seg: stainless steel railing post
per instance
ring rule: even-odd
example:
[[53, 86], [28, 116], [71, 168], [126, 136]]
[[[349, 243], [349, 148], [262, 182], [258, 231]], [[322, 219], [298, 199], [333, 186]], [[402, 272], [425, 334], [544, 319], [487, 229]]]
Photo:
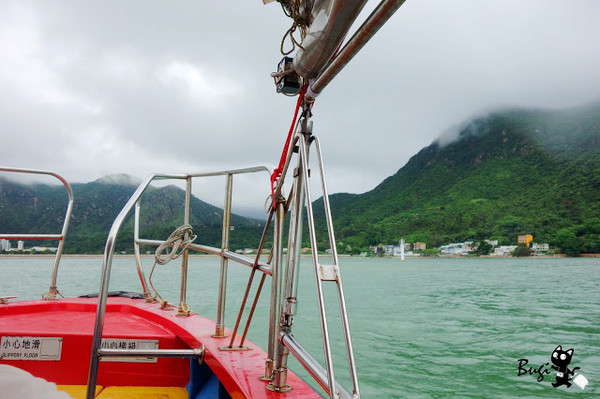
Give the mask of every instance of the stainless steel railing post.
[[[187, 305], [187, 286], [188, 264], [189, 253], [188, 248], [185, 248], [182, 253], [181, 270], [182, 268], [181, 279], [180, 298], [177, 315], [180, 316], [190, 316], [190, 311]], [[192, 185], [192, 177], [188, 175], [186, 178], [186, 185], [184, 211], [184, 225], [189, 225], [190, 221], [191, 205], [191, 201], [192, 195], [191, 191]], [[184, 233], [184, 241], [189, 241], [189, 232]]]
[[[286, 268], [284, 293], [282, 313], [286, 323], [291, 326], [297, 307], [297, 294], [302, 241], [303, 221], [302, 217], [303, 213], [305, 199], [304, 176], [301, 171], [308, 163], [308, 159], [298, 157], [297, 169], [294, 172], [294, 184], [290, 222], [289, 228], [288, 249], [286, 264]], [[312, 128], [312, 121], [304, 117], [301, 122], [301, 133], [298, 142], [304, 141], [305, 134], [310, 135]]]
[[[294, 175], [292, 194], [290, 199], [291, 213], [289, 228], [288, 249], [285, 274], [283, 282], [283, 298], [279, 299], [281, 304], [277, 309], [279, 317], [279, 331], [275, 338], [278, 344], [274, 346], [275, 354], [272, 377], [272, 382], [265, 387], [269, 390], [279, 392], [287, 392], [293, 388], [287, 384], [287, 362], [289, 351], [279, 340], [280, 335], [291, 332], [291, 327], [296, 309], [296, 298], [298, 271], [300, 257], [302, 237], [302, 210], [304, 206], [304, 175], [300, 172], [306, 166], [306, 159], [299, 155]], [[304, 138], [301, 134], [298, 143], [303, 142]], [[303, 127], [307, 126], [303, 122]]]
[[225, 330], [224, 319], [226, 294], [228, 259], [224, 255], [225, 251], [227, 251], [229, 246], [229, 242], [231, 218], [232, 192], [233, 190], [233, 175], [228, 172], [226, 179], [226, 188], [223, 219], [223, 224], [221, 250], [221, 262], [217, 310], [216, 323], [214, 337], [225, 337]]
[[141, 200], [136, 201], [134, 213], [134, 250], [136, 263], [136, 267], [138, 275], [142, 288], [144, 297], [147, 302], [151, 302], [155, 301], [148, 287], [141, 260], [140, 243], [140, 235], [139, 237], [140, 229], [140, 201]]
[[281, 300], [281, 276], [282, 254], [283, 233], [285, 214], [284, 202], [277, 201], [276, 206], [274, 226], [273, 259], [271, 267], [271, 294], [270, 303], [269, 326], [267, 354], [267, 359], [265, 363], [265, 373], [261, 378], [267, 380], [272, 378], [278, 342], [278, 335]]

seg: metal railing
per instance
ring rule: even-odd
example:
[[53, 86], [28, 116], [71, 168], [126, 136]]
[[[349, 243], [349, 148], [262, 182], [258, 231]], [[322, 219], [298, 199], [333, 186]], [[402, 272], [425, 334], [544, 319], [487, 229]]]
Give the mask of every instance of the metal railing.
[[135, 357], [133, 358], [145, 357], [180, 358], [192, 358], [202, 360], [205, 352], [203, 344], [200, 348], [194, 349], [195, 348], [189, 349], [111, 349], [101, 348], [98, 352], [100, 357]]
[[7, 167], [0, 166], [0, 172], [5, 172], [27, 174], [32, 174], [52, 176], [60, 181], [66, 189], [68, 194], [68, 201], [65, 214], [61, 232], [57, 234], [12, 234], [6, 233], [0, 234], [0, 239], [15, 240], [58, 240], [59, 242], [55, 256], [50, 285], [48, 292], [42, 295], [42, 299], [53, 300], [60, 294], [57, 287], [57, 279], [58, 269], [64, 246], [66, 236], [69, 225], [73, 204], [74, 198], [72, 189], [68, 182], [61, 176], [53, 172], [42, 170]]
[[[224, 320], [227, 266], [230, 259], [248, 266], [252, 266], [266, 274], [271, 274], [270, 267], [248, 257], [232, 252], [228, 250], [231, 210], [231, 202], [233, 186], [233, 176], [241, 174], [261, 172], [269, 173], [269, 169], [263, 166], [204, 173], [176, 174], [153, 174], [147, 177], [138, 187], [124, 206], [114, 221], [108, 235], [103, 256], [103, 263], [92, 346], [92, 352], [88, 377], [87, 399], [93, 399], [94, 395], [100, 358], [104, 356], [135, 356], [119, 351], [108, 352], [101, 348], [101, 343], [112, 263], [117, 236], [127, 216], [135, 209], [134, 238], [134, 248], [136, 256], [137, 272], [147, 300], [149, 294], [148, 283], [145, 277], [141, 261], [140, 245], [160, 246], [165, 241], [144, 239], [140, 238], [140, 203], [142, 196], [154, 180], [161, 180], [170, 179], [186, 181], [184, 219], [184, 224], [189, 224], [191, 214], [192, 178], [225, 176], [227, 180], [223, 221], [223, 236], [221, 248], [198, 244], [191, 244], [182, 252], [182, 271], [179, 304], [180, 315], [187, 315], [182, 311], [186, 306], [187, 276], [188, 258], [187, 254], [190, 249], [221, 256], [221, 265], [215, 335], [219, 336], [219, 332], [224, 332]], [[166, 356], [177, 356], [169, 350], [161, 350], [155, 353], [157, 357]], [[184, 353], [180, 353], [182, 357], [193, 356], [199, 356], [198, 349], [192, 349]]]
[[[88, 380], [88, 399], [93, 398], [100, 358], [104, 356], [120, 356], [120, 352], [107, 352], [101, 348], [101, 343], [113, 254], [117, 235], [129, 213], [135, 210], [134, 231], [134, 244], [138, 274], [146, 299], [150, 300], [150, 292], [141, 261], [141, 245], [159, 247], [165, 241], [140, 238], [141, 199], [153, 180], [168, 179], [185, 180], [184, 224], [188, 224], [191, 216], [192, 178], [222, 176], [226, 177], [221, 248], [195, 243], [188, 244], [181, 254], [181, 284], [178, 315], [186, 316], [186, 304], [188, 251], [193, 250], [219, 256], [221, 261], [214, 337], [225, 337], [225, 310], [228, 260], [233, 261], [252, 268], [247, 290], [244, 296], [230, 345], [221, 347], [222, 350], [240, 350], [243, 343], [266, 276], [271, 276], [271, 292], [267, 356], [263, 378], [272, 382], [266, 388], [279, 392], [288, 391], [286, 353], [294, 354], [330, 397], [359, 398], [358, 386], [340, 277], [328, 204], [325, 200], [329, 240], [333, 250], [334, 266], [321, 265], [318, 260], [308, 180], [308, 153], [311, 143], [316, 143], [318, 162], [323, 191], [326, 199], [327, 194], [319, 144], [307, 129], [295, 136], [293, 145], [300, 148], [293, 186], [287, 200], [282, 194], [282, 183], [276, 188], [276, 203], [272, 208], [263, 232], [257, 255], [253, 258], [228, 250], [232, 201], [233, 179], [238, 174], [270, 171], [265, 166], [206, 173], [184, 174], [154, 174], [146, 178], [138, 187], [114, 221], [107, 239], [103, 260], [103, 265]], [[326, 368], [320, 365], [291, 334], [292, 320], [296, 310], [296, 297], [302, 234], [302, 210], [306, 204], [309, 215], [309, 229], [316, 275], [326, 361]], [[352, 395], [335, 380], [329, 340], [322, 287], [324, 281], [336, 282], [338, 288], [353, 389]], [[256, 271], [262, 272], [261, 282], [252, 307], [240, 345], [234, 348], [233, 343], [248, 296], [253, 277]], [[273, 235], [273, 248], [266, 263], [259, 261], [271, 220], [274, 224]], [[285, 261], [282, 249], [285, 217], [290, 212], [288, 253]], [[284, 177], [292, 158], [291, 150], [284, 169]], [[302, 126], [311, 125], [306, 117]]]

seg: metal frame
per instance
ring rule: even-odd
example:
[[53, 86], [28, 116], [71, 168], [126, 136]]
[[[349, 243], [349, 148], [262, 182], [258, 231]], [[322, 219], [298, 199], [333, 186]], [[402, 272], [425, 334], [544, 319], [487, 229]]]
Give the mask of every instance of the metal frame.
[[344, 46], [330, 62], [324, 68], [315, 79], [311, 80], [310, 84], [306, 97], [308, 101], [314, 100], [320, 93], [350, 61], [389, 19], [407, 0], [382, 0], [373, 12], [366, 19]]
[[[288, 253], [286, 269], [284, 300], [281, 304], [281, 311], [276, 358], [268, 357], [265, 369], [272, 372], [272, 382], [266, 388], [283, 393], [291, 388], [286, 384], [287, 368], [287, 358], [290, 353], [294, 355], [332, 399], [340, 397], [349, 398], [359, 398], [360, 394], [340, 272], [321, 152], [319, 142], [312, 134], [312, 123], [310, 119], [310, 105], [319, 94], [337, 75], [399, 8], [406, 0], [382, 0], [351, 38], [314, 79], [309, 80], [308, 88], [303, 100], [304, 116], [301, 122], [301, 128], [295, 137], [293, 145], [297, 145], [299, 149], [297, 167], [294, 173], [294, 184], [288, 202], [292, 207]], [[326, 370], [297, 342], [291, 333], [294, 313], [297, 305], [296, 294], [302, 225], [302, 209], [305, 202], [319, 304], [323, 342], [326, 364]], [[323, 292], [323, 282], [335, 282], [337, 287], [351, 381], [353, 390], [352, 395], [335, 380]], [[333, 265], [322, 265], [318, 257], [310, 188], [309, 150], [314, 141], [320, 175], [328, 236], [331, 246]], [[291, 160], [292, 150], [288, 155], [283, 174], [285, 176]], [[272, 295], [280, 291], [275, 287], [277, 279], [273, 279]], [[276, 197], [281, 194], [281, 184], [277, 185]], [[273, 344], [272, 333], [270, 329], [269, 349]], [[277, 207], [276, 219], [281, 211], [283, 207]], [[279, 263], [275, 261], [274, 268], [280, 268]], [[328, 36], [321, 40], [329, 40]]]
[[[235, 327], [237, 331], [254, 275], [257, 270], [263, 273], [240, 348], [243, 343], [252, 314], [266, 275], [272, 275], [271, 292], [268, 355], [265, 365], [265, 374], [260, 378], [272, 380], [266, 388], [283, 393], [292, 388], [287, 385], [287, 358], [290, 353], [296, 357], [331, 398], [359, 398], [360, 396], [335, 240], [319, 141], [312, 135], [312, 123], [310, 119], [310, 105], [316, 97], [360, 50], [406, 0], [383, 0], [337, 54], [310, 83], [303, 102], [305, 114], [301, 122], [301, 130], [296, 134], [292, 146], [298, 146], [299, 151], [292, 189], [287, 200], [282, 196], [282, 184], [291, 162], [293, 151], [288, 152], [287, 160], [273, 199], [275, 205], [269, 216], [274, 218], [274, 242], [272, 256], [267, 264], [260, 263], [260, 251], [255, 260], [229, 251], [229, 229], [231, 208], [232, 178], [234, 174], [268, 170], [263, 167], [194, 175], [152, 175], [142, 183], [117, 217], [112, 227], [106, 244], [88, 382], [88, 399], [92, 399], [95, 388], [103, 324], [114, 244], [118, 231], [126, 216], [135, 205], [135, 242], [138, 273], [146, 296], [148, 291], [146, 281], [141, 265], [139, 245], [160, 245], [162, 241], [139, 239], [139, 198], [154, 178], [186, 179], [186, 218], [189, 222], [189, 206], [192, 177], [227, 175], [221, 249], [193, 243], [187, 248], [221, 256], [221, 264], [215, 337], [225, 337], [224, 312], [225, 307], [228, 259], [249, 266], [252, 270]], [[319, 305], [326, 369], [313, 358], [292, 335], [292, 326], [297, 304], [296, 296], [302, 227], [302, 212], [306, 207]], [[352, 388], [351, 394], [335, 380], [322, 285], [327, 282], [336, 282]], [[309, 149], [314, 141], [323, 194], [328, 236], [332, 251], [332, 265], [321, 264], [318, 256], [309, 180]], [[284, 221], [289, 208], [291, 210], [288, 253], [284, 278], [281, 272], [283, 266], [282, 245]], [[184, 314], [187, 273], [187, 250], [183, 250], [180, 304], [180, 314]], [[260, 246], [261, 250], [266, 235], [267, 225]], [[233, 349], [233, 339], [228, 348]]]
[[25, 239], [29, 240], [38, 239], [43, 239], [58, 240], [59, 242], [56, 253], [51, 277], [51, 281], [49, 291], [42, 296], [43, 299], [50, 300], [55, 300], [57, 295], [60, 295], [57, 286], [57, 277], [58, 269], [64, 246], [64, 244], [70, 221], [73, 205], [74, 198], [72, 189], [68, 182], [61, 176], [53, 172], [43, 170], [5, 167], [0, 166], [0, 172], [7, 172], [29, 174], [35, 174], [52, 176], [60, 181], [66, 189], [68, 194], [68, 202], [63, 223], [62, 229], [60, 234], [0, 234], [0, 239], [7, 239], [18, 240]]
[[[322, 157], [319, 141], [312, 133], [312, 124], [309, 104], [305, 103], [304, 113], [293, 143], [298, 147], [297, 163], [293, 173], [293, 186], [287, 203], [291, 210], [288, 249], [285, 278], [283, 282], [283, 299], [279, 301], [279, 324], [276, 336], [277, 344], [270, 340], [269, 344], [277, 347], [272, 367], [272, 381], [266, 388], [278, 392], [285, 392], [291, 389], [287, 383], [287, 359], [290, 354], [294, 355], [331, 398], [360, 398], [358, 382], [342, 283], [329, 203]], [[297, 305], [297, 285], [298, 281], [302, 231], [302, 210], [306, 208], [311, 248], [317, 291], [321, 329], [326, 367], [322, 366], [293, 336], [292, 327]], [[347, 356], [352, 387], [351, 394], [335, 379], [323, 289], [324, 282], [332, 282], [336, 284]], [[319, 259], [312, 203], [309, 160], [310, 148], [314, 142], [316, 153], [316, 160], [320, 178], [327, 229], [331, 252], [332, 265], [322, 264]], [[286, 163], [286, 171], [291, 161], [292, 152], [291, 150]], [[283, 213], [283, 206], [279, 205], [276, 214]], [[279, 267], [276, 261], [274, 268]], [[275, 240], [281, 239], [276, 235]], [[272, 279], [275, 286], [276, 279]]]
[[[109, 283], [116, 239], [119, 231], [129, 213], [135, 208], [134, 241], [137, 269], [141, 284], [147, 299], [149, 293], [148, 286], [141, 262], [140, 245], [147, 245], [160, 246], [164, 241], [141, 239], [139, 235], [140, 207], [140, 201], [143, 194], [154, 180], [172, 179], [179, 180], [186, 180], [186, 190], [184, 222], [188, 223], [190, 219], [191, 207], [191, 182], [193, 178], [204, 177], [227, 176], [226, 202], [224, 210], [224, 226], [229, 224], [231, 213], [231, 202], [232, 176], [239, 174], [261, 172], [269, 172], [269, 168], [262, 166], [205, 173], [179, 174], [152, 174], [142, 181], [115, 219], [109, 232], [103, 257], [103, 263], [92, 346], [92, 352], [88, 377], [87, 399], [93, 399], [95, 391], [99, 362], [101, 356], [108, 356], [109, 352], [101, 349], [101, 342], [106, 308]], [[182, 275], [179, 314], [183, 316], [189, 315], [189, 312], [180, 312], [185, 308], [187, 280], [187, 250], [192, 249], [221, 256], [224, 260], [231, 259], [243, 264], [254, 267], [266, 274], [271, 274], [270, 266], [264, 264], [260, 264], [249, 258], [235, 253], [228, 250], [228, 234], [220, 249], [204, 245], [194, 244], [189, 245], [183, 252], [182, 259]], [[219, 301], [217, 318], [223, 320], [226, 285], [227, 262], [222, 261]], [[110, 356], [122, 356], [122, 353], [116, 354], [111, 353]], [[191, 349], [197, 352], [199, 349]], [[224, 232], [222, 237], [226, 237]]]
[[[185, 307], [187, 276], [187, 250], [191, 249], [220, 256], [221, 262], [215, 331], [215, 337], [225, 337], [224, 316], [228, 261], [232, 260], [252, 268], [248, 285], [235, 327], [237, 331], [253, 278], [257, 270], [263, 273], [259, 287], [239, 346], [233, 347], [234, 332], [230, 345], [220, 348], [226, 350], [246, 349], [243, 345], [266, 275], [271, 275], [271, 291], [268, 352], [263, 379], [270, 380], [269, 389], [284, 393], [292, 388], [287, 383], [287, 354], [293, 354], [331, 397], [359, 398], [358, 386], [339, 270], [328, 201], [325, 201], [329, 238], [332, 246], [333, 266], [326, 266], [319, 263], [318, 259], [309, 183], [308, 155], [311, 144], [315, 143], [323, 193], [327, 197], [320, 147], [318, 141], [312, 136], [310, 116], [307, 112], [300, 125], [301, 129], [294, 138], [293, 145], [300, 147], [292, 188], [287, 199], [281, 193], [281, 185], [277, 188], [275, 205], [263, 232], [258, 254], [254, 259], [228, 250], [232, 201], [233, 179], [237, 173], [270, 172], [265, 166], [217, 172], [175, 175], [153, 174], [142, 182], [116, 218], [109, 233], [103, 258], [102, 280], [100, 285], [88, 380], [88, 399], [93, 398], [100, 358], [104, 356], [134, 356], [140, 353], [129, 354], [120, 351], [112, 352], [101, 349], [101, 343], [113, 254], [117, 235], [128, 214], [135, 208], [134, 242], [138, 275], [147, 299], [149, 294], [147, 281], [143, 271], [140, 253], [140, 245], [160, 246], [164, 241], [140, 238], [141, 197], [153, 180], [160, 179], [186, 180], [186, 191], [184, 223], [190, 221], [192, 177], [225, 176], [226, 180], [222, 240], [221, 248], [193, 243], [183, 250], [180, 300], [180, 315], [185, 316], [190, 313], [181, 312]], [[327, 365], [323, 367], [296, 341], [291, 333], [297, 303], [296, 298], [302, 235], [302, 216], [304, 205], [307, 209], [315, 274], [317, 280], [322, 331]], [[353, 388], [352, 394], [335, 381], [330, 347], [322, 285], [326, 281], [337, 282]], [[274, 221], [274, 246], [267, 263], [260, 262], [260, 256], [272, 217]], [[282, 247], [285, 219], [289, 211], [290, 217], [288, 256], [284, 259]], [[284, 170], [288, 171], [293, 155], [289, 152]], [[185, 357], [197, 353], [199, 349], [190, 349]], [[163, 349], [158, 356], [167, 356]]]

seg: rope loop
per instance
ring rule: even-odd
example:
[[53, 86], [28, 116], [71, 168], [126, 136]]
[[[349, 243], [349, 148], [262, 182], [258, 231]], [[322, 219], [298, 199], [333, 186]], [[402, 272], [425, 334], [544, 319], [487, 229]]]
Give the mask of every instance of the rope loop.
[[[162, 298], [152, 283], [152, 277], [157, 264], [163, 265], [174, 259], [178, 258], [198, 236], [194, 235], [190, 224], [184, 224], [176, 229], [155, 251], [155, 261], [152, 267], [149, 277], [149, 284], [156, 295], [150, 299], [154, 301], [158, 298], [162, 304], [160, 309], [165, 309], [169, 306], [166, 300]], [[170, 252], [163, 254], [163, 252], [170, 246], [172, 247]], [[181, 248], [180, 252], [176, 251]]]
[[[304, 48], [300, 45], [306, 36], [310, 23], [311, 13], [313, 4], [313, 0], [278, 0], [282, 7], [285, 15], [291, 18], [293, 21], [292, 25], [284, 35], [281, 42], [280, 49], [282, 55], [287, 56], [295, 50], [296, 46], [304, 51]], [[289, 37], [291, 42], [291, 49], [288, 51], [284, 51], [284, 45], [287, 37]], [[300, 31], [300, 42], [295, 38], [293, 34], [298, 28]]]
[[[194, 235], [190, 224], [184, 224], [176, 229], [155, 251], [155, 259], [157, 264], [163, 265], [174, 259], [178, 258], [198, 236]], [[163, 254], [163, 251], [166, 251], [168, 247], [172, 247], [170, 252]], [[181, 248], [181, 252], [177, 252], [179, 248]], [[188, 238], [186, 240], [186, 234]]]
[[[304, 50], [300, 43], [304, 40], [305, 35], [305, 31], [300, 28], [301, 34], [301, 39], [299, 43], [295, 37], [294, 38], [294, 33], [299, 26], [294, 22], [292, 25], [284, 35], [281, 41], [280, 47], [280, 51], [282, 55], [286, 56], [290, 54], [295, 50], [296, 46], [301, 49]], [[291, 48], [285, 52], [284, 47], [287, 37], [290, 37]]]
[[55, 288], [53, 291], [51, 288], [51, 290], [43, 294], [42, 295], [42, 299], [45, 300], [53, 300], [57, 299], [55, 295], [59, 295], [61, 299], [65, 297]]

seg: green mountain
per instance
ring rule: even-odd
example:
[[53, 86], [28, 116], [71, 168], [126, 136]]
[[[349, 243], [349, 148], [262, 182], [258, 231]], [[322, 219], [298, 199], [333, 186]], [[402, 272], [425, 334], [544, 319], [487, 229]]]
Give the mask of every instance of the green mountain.
[[[410, 159], [407, 164], [372, 190], [363, 194], [333, 194], [330, 198], [338, 246], [341, 251], [355, 252], [363, 250], [369, 245], [397, 243], [402, 236], [409, 242], [426, 242], [430, 248], [445, 243], [468, 240], [497, 239], [502, 243], [516, 244], [518, 234], [533, 234], [535, 241], [556, 244], [568, 253], [600, 252], [600, 104], [564, 111], [516, 110], [495, 113], [473, 120], [464, 126], [453, 139], [438, 139]], [[324, 226], [319, 225], [323, 237]]]
[[[113, 177], [103, 178], [87, 184], [73, 184], [74, 202], [70, 225], [65, 246], [65, 253], [102, 253], [108, 233], [115, 218], [137, 187], [132, 178], [122, 175], [117, 178]], [[68, 199], [65, 188], [61, 186], [38, 184], [24, 185], [0, 178], [0, 233], [57, 233], [61, 231]], [[185, 192], [176, 186], [150, 187], [142, 198], [140, 228], [142, 237], [152, 239], [166, 239], [174, 229], [183, 223], [183, 208]], [[213, 246], [220, 246], [223, 210], [193, 197], [191, 205], [191, 223], [195, 233], [201, 237], [201, 243]], [[231, 249], [257, 246], [265, 222], [232, 215], [231, 223], [234, 228], [231, 232]], [[117, 250], [132, 252], [133, 218], [130, 214], [117, 241]], [[56, 246], [56, 242], [48, 242], [47, 245]]]
[[[533, 234], [535, 242], [546, 242], [573, 256], [581, 252], [600, 252], [600, 103], [566, 111], [512, 110], [494, 113], [472, 120], [457, 131], [455, 137], [443, 136], [411, 158], [407, 164], [372, 190], [363, 194], [332, 194], [330, 200], [339, 252], [362, 252], [372, 245], [397, 243], [402, 236], [409, 242], [426, 242], [429, 248], [445, 243], [469, 240], [497, 239], [504, 244], [516, 244], [518, 234]], [[102, 253], [108, 231], [114, 219], [137, 186], [126, 176], [114, 176], [85, 184], [74, 184], [74, 210], [65, 249], [67, 253]], [[60, 231], [67, 199], [63, 187], [43, 185], [20, 185], [7, 180], [0, 180], [0, 233], [54, 233]], [[144, 238], [164, 239], [183, 222], [183, 190], [173, 186], [151, 188], [142, 199], [142, 215], [141, 228]], [[193, 197], [191, 223], [204, 245], [220, 246], [222, 210]], [[265, 222], [233, 215], [230, 249], [257, 246]], [[131, 250], [133, 224], [131, 218], [125, 224], [125, 232], [117, 242], [117, 251]], [[316, 201], [315, 212], [320, 238], [326, 237], [321, 199]], [[318, 244], [321, 250], [330, 245], [324, 240]], [[308, 245], [305, 228], [304, 246]]]

